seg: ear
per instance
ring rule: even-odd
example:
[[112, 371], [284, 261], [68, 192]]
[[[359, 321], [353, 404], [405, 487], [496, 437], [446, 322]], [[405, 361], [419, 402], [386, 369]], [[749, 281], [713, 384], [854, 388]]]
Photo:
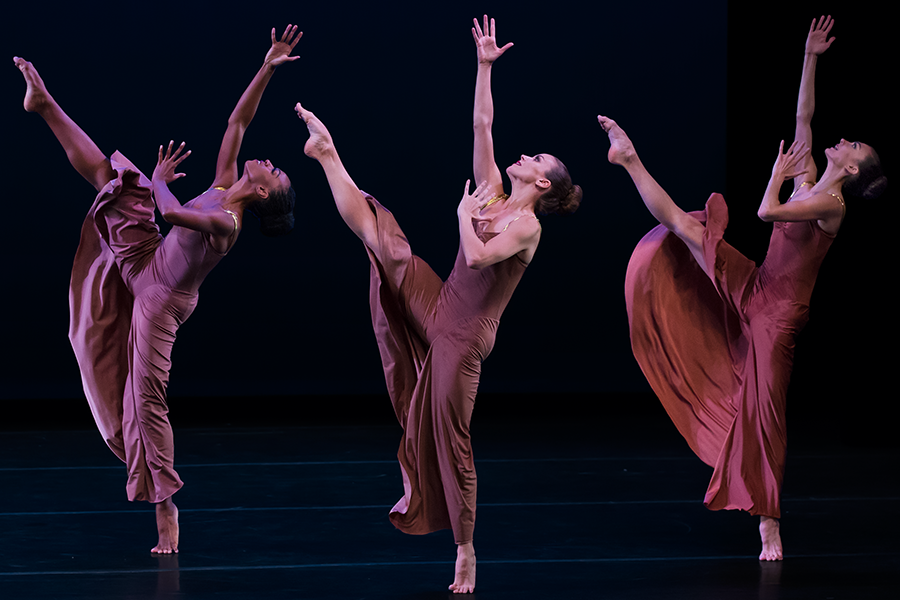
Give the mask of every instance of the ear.
[[256, 186], [255, 192], [260, 199], [265, 200], [268, 198], [269, 193], [267, 189], [263, 186]]
[[548, 189], [551, 185], [551, 183], [548, 179], [544, 178], [539, 178], [541, 179], [536, 180], [535, 184], [540, 188], [544, 189]]
[[859, 170], [859, 169], [858, 165], [854, 164], [847, 164], [844, 168], [848, 175], [849, 176], [853, 176], [857, 174]]

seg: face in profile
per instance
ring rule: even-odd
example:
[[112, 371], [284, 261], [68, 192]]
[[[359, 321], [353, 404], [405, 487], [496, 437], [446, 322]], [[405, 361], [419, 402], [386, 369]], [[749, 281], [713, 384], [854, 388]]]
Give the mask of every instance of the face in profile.
[[244, 174], [255, 189], [264, 188], [266, 196], [270, 191], [279, 190], [287, 190], [290, 186], [290, 180], [286, 174], [279, 168], [275, 166], [268, 160], [248, 160], [245, 164]]
[[858, 142], [850, 142], [842, 138], [839, 143], [825, 150], [826, 158], [837, 166], [857, 170], [859, 165], [872, 154], [872, 148], [864, 143]]
[[509, 166], [506, 170], [509, 177], [529, 184], [537, 182], [542, 180], [546, 181], [546, 173], [555, 165], [556, 160], [552, 155], [546, 154], [539, 154], [532, 156], [522, 154], [518, 161]]

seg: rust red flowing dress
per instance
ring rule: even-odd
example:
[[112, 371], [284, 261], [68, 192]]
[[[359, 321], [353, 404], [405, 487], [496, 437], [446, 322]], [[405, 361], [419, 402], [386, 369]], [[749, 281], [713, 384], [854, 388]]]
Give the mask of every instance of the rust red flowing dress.
[[117, 175], [99, 192], [83, 224], [70, 282], [70, 338], [81, 372], [84, 390], [100, 433], [114, 454], [126, 463], [128, 475], [126, 490], [128, 499], [161, 503], [184, 485], [175, 470], [172, 431], [167, 415], [166, 391], [172, 346], [178, 329], [196, 307], [199, 285], [223, 256], [210, 247], [208, 235], [176, 226], [163, 238], [154, 218], [155, 205], [151, 196], [150, 181], [118, 151], [109, 159]]
[[[393, 216], [371, 196], [365, 196], [377, 220], [378, 252], [367, 248], [370, 260], [370, 308], [388, 390], [397, 417], [404, 431], [398, 454], [406, 492], [389, 513], [392, 523], [403, 532], [420, 535], [451, 527], [457, 544], [473, 541], [476, 503], [476, 478], [469, 429], [482, 363], [492, 349], [499, 320], [527, 266], [517, 255], [478, 271], [467, 267], [461, 247], [448, 279], [443, 282], [423, 260], [412, 253], [408, 242]], [[488, 221], [473, 221], [476, 233], [484, 243], [496, 234], [482, 232]]]
[[713, 193], [702, 212], [690, 213], [706, 225], [702, 247], [708, 271], [704, 272], [683, 242], [661, 225], [653, 229], [638, 243], [627, 268], [625, 289], [633, 352], [647, 379], [673, 421], [697, 456], [715, 469], [703, 503], [710, 509], [741, 509], [755, 515], [779, 518], [786, 447], [785, 411], [786, 393], [792, 366], [795, 338], [807, 321], [809, 302], [819, 268], [834, 238], [820, 230], [816, 222], [775, 222], [766, 258], [759, 268], [722, 239], [729, 218], [723, 196]]

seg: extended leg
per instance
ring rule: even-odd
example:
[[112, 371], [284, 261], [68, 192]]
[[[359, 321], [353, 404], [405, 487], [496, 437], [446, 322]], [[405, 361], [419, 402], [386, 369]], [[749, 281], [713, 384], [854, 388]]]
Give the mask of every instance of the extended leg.
[[13, 61], [22, 73], [27, 87], [23, 105], [27, 112], [35, 112], [43, 118], [65, 150], [71, 164], [81, 175], [99, 191], [108, 182], [116, 176], [108, 159], [87, 135], [61, 108], [48, 92], [45, 85], [37, 71], [31, 63], [19, 57], [14, 57]]
[[376, 220], [365, 198], [347, 172], [337, 153], [331, 136], [324, 124], [311, 112], [302, 108], [298, 102], [296, 109], [298, 114], [308, 127], [310, 137], [303, 148], [307, 155], [319, 161], [324, 170], [333, 194], [338, 211], [348, 226], [371, 249], [377, 253], [377, 239]]
[[630, 140], [622, 129], [611, 119], [601, 116], [597, 119], [608, 135], [611, 144], [607, 159], [612, 163], [623, 166], [632, 178], [647, 208], [658, 221], [685, 242], [694, 257], [705, 271], [705, 262], [702, 251], [703, 224], [692, 217], [676, 205], [671, 198], [649, 173], [640, 160]]

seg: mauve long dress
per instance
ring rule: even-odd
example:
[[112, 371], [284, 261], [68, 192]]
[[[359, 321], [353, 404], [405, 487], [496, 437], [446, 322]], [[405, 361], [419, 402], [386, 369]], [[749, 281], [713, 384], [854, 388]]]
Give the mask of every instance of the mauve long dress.
[[167, 415], [166, 391], [172, 346], [178, 329], [196, 307], [199, 285], [223, 256], [210, 247], [208, 235], [176, 226], [163, 238], [154, 219], [155, 204], [151, 196], [150, 181], [118, 151], [110, 159], [117, 176], [100, 191], [83, 224], [70, 282], [70, 338], [81, 372], [84, 390], [100, 433], [112, 451], [127, 464], [128, 477], [126, 488], [128, 499], [161, 503], [184, 485], [175, 470], [172, 431]]
[[[467, 267], [461, 246], [451, 273], [444, 283], [421, 258], [415, 256], [394, 217], [371, 196], [366, 196], [377, 222], [379, 253], [368, 250], [371, 263], [370, 308], [388, 390], [397, 417], [404, 431], [398, 454], [406, 492], [389, 513], [392, 523], [404, 533], [423, 534], [451, 527], [458, 544], [473, 541], [476, 504], [476, 478], [469, 429], [482, 363], [492, 349], [499, 320], [527, 266], [517, 255], [480, 270]], [[477, 234], [484, 243], [496, 234], [483, 232], [489, 220], [472, 220]]]
[[834, 239], [813, 222], [775, 222], [766, 258], [759, 268], [722, 239], [729, 218], [723, 196], [713, 193], [704, 210], [691, 214], [706, 225], [703, 244], [707, 273], [702, 270], [684, 243], [660, 224], [639, 241], [627, 268], [625, 289], [633, 352], [649, 383], [695, 454], [714, 469], [704, 502], [709, 509], [741, 509], [755, 515], [779, 518], [786, 447], [785, 408], [796, 336], [808, 320], [809, 301], [822, 260]]

